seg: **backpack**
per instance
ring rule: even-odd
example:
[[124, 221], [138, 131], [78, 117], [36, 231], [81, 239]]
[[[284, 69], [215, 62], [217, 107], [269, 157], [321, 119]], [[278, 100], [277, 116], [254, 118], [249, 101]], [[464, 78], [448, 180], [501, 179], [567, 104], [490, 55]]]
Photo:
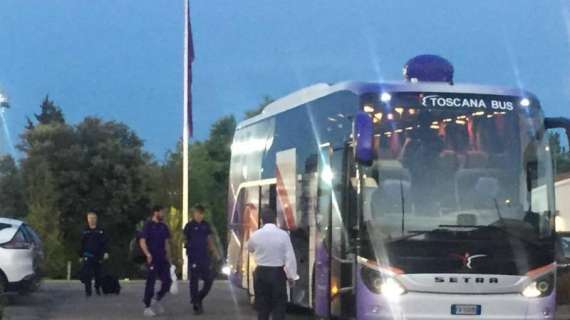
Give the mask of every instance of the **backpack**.
[[143, 264], [146, 262], [146, 258], [142, 249], [140, 246], [141, 231], [137, 231], [135, 237], [131, 241], [129, 246], [130, 260], [135, 263], [138, 264]]

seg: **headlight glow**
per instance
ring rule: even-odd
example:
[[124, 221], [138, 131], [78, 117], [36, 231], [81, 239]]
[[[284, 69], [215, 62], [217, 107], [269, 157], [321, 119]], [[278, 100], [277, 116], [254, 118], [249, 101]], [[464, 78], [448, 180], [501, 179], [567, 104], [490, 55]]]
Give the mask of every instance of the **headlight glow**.
[[524, 297], [531, 298], [545, 297], [551, 294], [553, 290], [554, 286], [554, 277], [551, 273], [547, 275], [542, 277], [534, 281], [527, 286], [521, 293]]
[[362, 266], [361, 273], [362, 280], [367, 288], [373, 293], [382, 295], [388, 298], [392, 298], [400, 296], [406, 293], [405, 288], [391, 275], [381, 272], [377, 269], [366, 266]]
[[221, 270], [222, 274], [223, 274], [227, 276], [229, 276], [231, 272], [231, 267], [228, 265], [224, 265]]
[[394, 279], [390, 277], [385, 279], [381, 286], [381, 292], [384, 296], [392, 298], [395, 297], [400, 296], [406, 292], [402, 285], [398, 283], [395, 279]]
[[528, 298], [535, 298], [540, 296], [541, 295], [541, 291], [537, 289], [537, 283], [538, 282], [534, 281], [523, 290], [522, 295]]

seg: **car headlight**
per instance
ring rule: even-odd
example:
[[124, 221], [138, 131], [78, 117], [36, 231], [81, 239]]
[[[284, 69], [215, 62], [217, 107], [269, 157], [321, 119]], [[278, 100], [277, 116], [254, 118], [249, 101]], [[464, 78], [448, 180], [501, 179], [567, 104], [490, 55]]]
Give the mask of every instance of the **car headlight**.
[[522, 291], [522, 295], [528, 298], [536, 298], [543, 297], [547, 296], [551, 294], [554, 288], [554, 277], [551, 273], [547, 275], [542, 277], [535, 280], [531, 283]]
[[396, 297], [406, 293], [405, 288], [395, 279], [391, 275], [384, 274], [377, 270], [366, 266], [363, 266], [361, 269], [362, 280], [366, 287], [372, 292], [377, 294], [381, 294], [387, 297]]

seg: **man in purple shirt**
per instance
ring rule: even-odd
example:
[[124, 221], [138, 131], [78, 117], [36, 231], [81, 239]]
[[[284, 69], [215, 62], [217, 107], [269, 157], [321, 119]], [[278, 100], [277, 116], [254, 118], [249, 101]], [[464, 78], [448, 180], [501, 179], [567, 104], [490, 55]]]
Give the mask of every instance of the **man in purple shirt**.
[[[163, 221], [165, 210], [162, 206], [155, 206], [152, 211], [151, 219], [146, 222], [141, 234], [140, 242], [140, 246], [146, 257], [148, 272], [145, 289], [145, 293], [143, 301], [145, 305], [144, 316], [153, 317], [159, 314], [164, 313], [164, 309], [160, 303], [163, 297], [169, 292], [172, 282], [170, 274], [170, 249], [169, 245], [170, 233], [168, 227]], [[155, 283], [158, 277], [161, 282], [161, 290], [155, 295]]]
[[[188, 260], [188, 269], [190, 276], [190, 291], [191, 301], [195, 314], [199, 314], [203, 313], [203, 306], [202, 302], [209, 292], [212, 286], [213, 280], [213, 275], [210, 269], [211, 265], [210, 257], [208, 253], [209, 249], [217, 256], [217, 252], [213, 243], [212, 232], [209, 224], [204, 219], [205, 208], [201, 205], [196, 205], [194, 209], [192, 221], [188, 222], [184, 228], [184, 233], [186, 240], [186, 245]], [[199, 291], [199, 281], [201, 278], [204, 282], [203, 287]]]

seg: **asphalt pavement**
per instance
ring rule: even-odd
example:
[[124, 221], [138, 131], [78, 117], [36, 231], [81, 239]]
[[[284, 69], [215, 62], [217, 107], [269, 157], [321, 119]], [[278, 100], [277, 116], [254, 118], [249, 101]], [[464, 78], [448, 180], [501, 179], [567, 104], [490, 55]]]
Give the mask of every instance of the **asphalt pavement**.
[[[143, 311], [142, 296], [144, 285], [143, 281], [136, 281], [122, 282], [122, 293], [117, 296], [94, 296], [87, 299], [83, 293], [82, 285], [77, 281], [45, 281], [39, 291], [27, 296], [11, 295], [7, 296], [7, 306], [5, 307], [3, 320], [28, 320], [51, 319], [72, 320], [143, 319], [142, 313]], [[165, 299], [163, 304], [167, 313], [154, 319], [164, 319], [243, 320], [256, 320], [256, 314], [248, 302], [245, 292], [230, 285], [228, 281], [216, 281], [210, 294], [204, 302], [205, 314], [197, 316], [193, 315], [189, 299], [187, 282], [180, 282], [180, 293], [176, 295], [168, 295]], [[314, 319], [309, 313], [297, 310], [288, 314], [287, 320]], [[558, 308], [557, 320], [570, 320], [570, 306], [562, 306]]]
[[[4, 313], [4, 320], [20, 320], [59, 319], [63, 320], [142, 319], [143, 308], [142, 299], [144, 285], [143, 281], [136, 281], [122, 282], [122, 293], [117, 296], [94, 296], [87, 299], [83, 293], [82, 284], [78, 281], [45, 281], [39, 291], [27, 296], [10, 295]], [[163, 303], [166, 310], [165, 314], [154, 319], [167, 319], [240, 320], [251, 320], [256, 319], [256, 314], [248, 303], [245, 291], [231, 287], [228, 281], [216, 281], [214, 287], [204, 303], [205, 314], [197, 316], [193, 315], [191, 306], [189, 303], [188, 286], [187, 282], [180, 282], [180, 294], [166, 296]], [[287, 318], [293, 320], [310, 319], [314, 318], [307, 312], [297, 311], [293, 314], [289, 314]]]

